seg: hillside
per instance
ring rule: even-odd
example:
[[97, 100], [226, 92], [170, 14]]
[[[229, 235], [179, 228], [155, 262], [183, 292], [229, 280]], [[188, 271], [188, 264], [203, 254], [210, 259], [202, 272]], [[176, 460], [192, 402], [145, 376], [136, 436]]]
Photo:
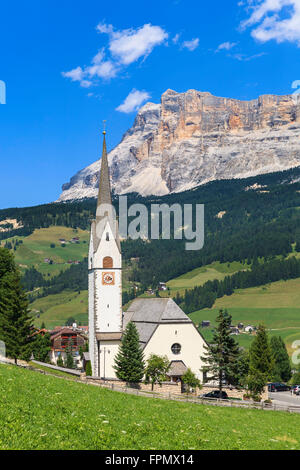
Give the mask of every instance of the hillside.
[[9, 449], [88, 450], [122, 449], [129, 450], [149, 449], [156, 450], [263, 449], [300, 449], [300, 415], [282, 412], [214, 407], [201, 405], [182, 403], [150, 398], [138, 397], [48, 376], [11, 366], [0, 365], [0, 392], [2, 398], [0, 404], [0, 449], [5, 450]]
[[[294, 100], [292, 95], [279, 96], [265, 95], [250, 101], [244, 101], [213, 96], [211, 93], [192, 90], [180, 93], [169, 89], [161, 95], [161, 104], [148, 103], [139, 110], [133, 125], [125, 134], [120, 143], [110, 153], [108, 157], [113, 188], [117, 194], [136, 192], [144, 196], [161, 195], [180, 192], [214, 180], [241, 178], [293, 168], [300, 165], [300, 105]], [[73, 176], [69, 183], [63, 184], [63, 191], [59, 200], [64, 201], [96, 196], [99, 179], [100, 162], [96, 161]]]
[[[208, 328], [201, 328], [201, 332], [208, 341], [212, 336], [212, 329], [215, 325], [215, 319], [220, 308], [226, 308], [232, 316], [234, 326], [241, 322], [245, 325], [250, 325], [257, 326], [260, 322], [264, 323], [267, 328], [270, 335], [281, 335], [287, 346], [290, 356], [293, 351], [291, 347], [292, 343], [300, 337], [300, 278], [286, 281], [282, 281], [276, 282], [263, 286], [246, 289], [240, 289], [230, 296], [225, 296], [217, 300], [211, 309], [204, 309], [190, 314], [191, 319], [199, 326], [202, 320], [209, 320], [212, 326]], [[254, 335], [242, 333], [236, 337], [241, 346], [248, 348]]]
[[197, 268], [167, 282], [167, 286], [170, 289], [171, 295], [175, 295], [178, 291], [181, 295], [186, 289], [190, 289], [196, 286], [202, 285], [208, 281], [212, 281], [216, 279], [221, 280], [225, 278], [228, 274], [232, 274], [238, 271], [246, 269], [248, 267], [238, 262], [226, 263], [221, 263], [217, 261], [208, 265]]
[[[190, 191], [158, 197], [144, 198], [134, 194], [128, 196], [128, 206], [133, 203], [143, 203], [149, 208], [152, 203], [205, 204], [205, 246], [199, 252], [185, 251], [185, 242], [180, 240], [153, 240], [148, 243], [141, 240], [129, 240], [122, 242], [123, 267], [123, 290], [129, 292], [133, 285], [140, 285], [143, 291], [150, 287], [156, 289], [159, 282], [167, 282], [172, 296], [214, 279], [220, 280], [241, 270], [248, 270], [255, 259], [259, 259], [262, 264], [274, 258], [300, 256], [300, 168], [238, 180], [218, 181], [212, 182]], [[79, 202], [43, 205], [30, 208], [1, 210], [0, 215], [2, 247], [6, 244], [10, 246], [23, 273], [27, 273], [28, 288], [38, 324], [45, 318], [52, 325], [51, 317], [64, 323], [71, 309], [77, 321], [86, 321], [86, 310], [87, 268], [84, 260], [87, 255], [90, 219], [95, 212], [95, 200], [90, 199]], [[73, 237], [78, 237], [77, 243], [70, 243]], [[65, 239], [64, 248], [58, 239]], [[75, 261], [80, 261], [80, 265], [68, 264]], [[9, 220], [15, 223], [10, 225], [3, 223]], [[33, 266], [37, 272], [27, 270]], [[116, 197], [114, 201], [117, 211], [118, 207]], [[44, 262], [49, 257], [53, 263]], [[78, 291], [81, 296], [78, 303]]]
[[[2, 247], [9, 242], [14, 246], [16, 241], [22, 244], [17, 244], [16, 249], [14, 252], [16, 263], [23, 272], [32, 266], [44, 275], [51, 277], [60, 273], [60, 271], [68, 268], [71, 262], [82, 261], [87, 256], [89, 236], [89, 232], [79, 229], [70, 228], [63, 226], [53, 226], [46, 228], [36, 229], [33, 233], [26, 237], [12, 237], [0, 242]], [[75, 238], [79, 239], [75, 242], [70, 241]], [[44, 260], [51, 260], [51, 265], [50, 263]], [[64, 239], [65, 242], [59, 241]]]

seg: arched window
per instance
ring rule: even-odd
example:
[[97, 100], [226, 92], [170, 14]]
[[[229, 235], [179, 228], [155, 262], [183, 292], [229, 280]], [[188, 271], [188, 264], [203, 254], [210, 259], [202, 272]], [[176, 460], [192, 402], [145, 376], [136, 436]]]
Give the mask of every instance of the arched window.
[[108, 256], [103, 258], [103, 268], [108, 269], [113, 268], [113, 259], [110, 257]]

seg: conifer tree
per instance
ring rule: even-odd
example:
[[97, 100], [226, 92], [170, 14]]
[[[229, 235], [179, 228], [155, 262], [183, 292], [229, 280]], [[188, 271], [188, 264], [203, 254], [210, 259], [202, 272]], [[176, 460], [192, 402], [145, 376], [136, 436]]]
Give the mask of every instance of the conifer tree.
[[213, 380], [218, 382], [219, 391], [222, 392], [223, 385], [223, 381], [225, 381], [230, 385], [239, 385], [240, 381], [239, 366], [240, 351], [237, 343], [231, 334], [230, 326], [232, 318], [227, 311], [220, 310], [217, 319], [216, 318], [217, 326], [212, 341], [208, 346], [204, 346], [206, 351], [205, 356], [201, 358], [206, 364], [203, 368], [203, 372], [206, 373], [208, 382], [209, 381]]
[[267, 381], [271, 379], [274, 365], [274, 361], [272, 355], [267, 333], [264, 325], [259, 325], [256, 336], [251, 344], [249, 354], [249, 374], [247, 380], [248, 387], [254, 399], [262, 393]]
[[118, 378], [128, 383], [137, 383], [141, 381], [143, 377], [145, 368], [144, 356], [139, 343], [139, 337], [137, 329], [133, 322], [129, 322], [126, 327], [118, 353], [116, 356], [114, 369]]
[[40, 334], [35, 335], [33, 344], [32, 349], [33, 355], [35, 360], [42, 362], [49, 362], [50, 358], [49, 357], [49, 352], [51, 351], [51, 347], [50, 334], [48, 333], [43, 334], [39, 333]]
[[17, 364], [17, 359], [29, 360], [32, 350], [32, 344], [33, 340], [32, 333], [32, 318], [29, 313], [28, 308], [28, 301], [26, 296], [21, 287], [20, 276], [19, 272], [15, 265], [13, 257], [6, 248], [0, 248], [0, 339], [5, 343], [7, 356], [13, 358]]
[[61, 355], [60, 354], [57, 360], [57, 366], [62, 367], [64, 367], [64, 362]]
[[72, 339], [69, 339], [68, 344], [66, 350], [66, 368], [72, 369], [75, 368], [74, 360], [72, 352], [73, 350], [73, 343]]
[[92, 371], [91, 362], [89, 361], [87, 361], [86, 366], [86, 376], [92, 376]]
[[270, 341], [271, 348], [274, 362], [273, 375], [273, 380], [278, 381], [288, 382], [291, 378], [292, 375], [291, 370], [291, 366], [289, 356], [284, 342], [280, 336], [273, 336]]

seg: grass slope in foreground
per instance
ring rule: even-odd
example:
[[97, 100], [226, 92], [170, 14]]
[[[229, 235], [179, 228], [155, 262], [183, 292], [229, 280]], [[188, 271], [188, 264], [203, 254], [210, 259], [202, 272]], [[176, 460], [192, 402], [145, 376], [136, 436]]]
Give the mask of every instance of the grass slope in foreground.
[[181, 403], [124, 394], [48, 376], [11, 366], [0, 365], [0, 449], [131, 449], [169, 450], [212, 449], [300, 449], [300, 415], [269, 411], [234, 409]]

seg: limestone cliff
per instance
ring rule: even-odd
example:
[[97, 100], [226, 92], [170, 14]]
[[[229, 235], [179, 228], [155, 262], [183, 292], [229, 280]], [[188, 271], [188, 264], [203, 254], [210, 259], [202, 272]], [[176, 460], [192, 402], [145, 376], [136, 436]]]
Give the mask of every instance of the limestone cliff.
[[[182, 93], [168, 90], [161, 96], [161, 104], [148, 103], [140, 109], [132, 126], [123, 137], [119, 145], [111, 151], [108, 158], [111, 171], [112, 185], [116, 193], [138, 192], [143, 195], [159, 195], [186, 190], [212, 180], [238, 178], [288, 169], [300, 165], [300, 106], [291, 95], [282, 96], [264, 95], [255, 100], [247, 101], [216, 97], [209, 93], [192, 90]], [[96, 196], [99, 170], [99, 160], [79, 172], [64, 186], [60, 200], [76, 199]]]

